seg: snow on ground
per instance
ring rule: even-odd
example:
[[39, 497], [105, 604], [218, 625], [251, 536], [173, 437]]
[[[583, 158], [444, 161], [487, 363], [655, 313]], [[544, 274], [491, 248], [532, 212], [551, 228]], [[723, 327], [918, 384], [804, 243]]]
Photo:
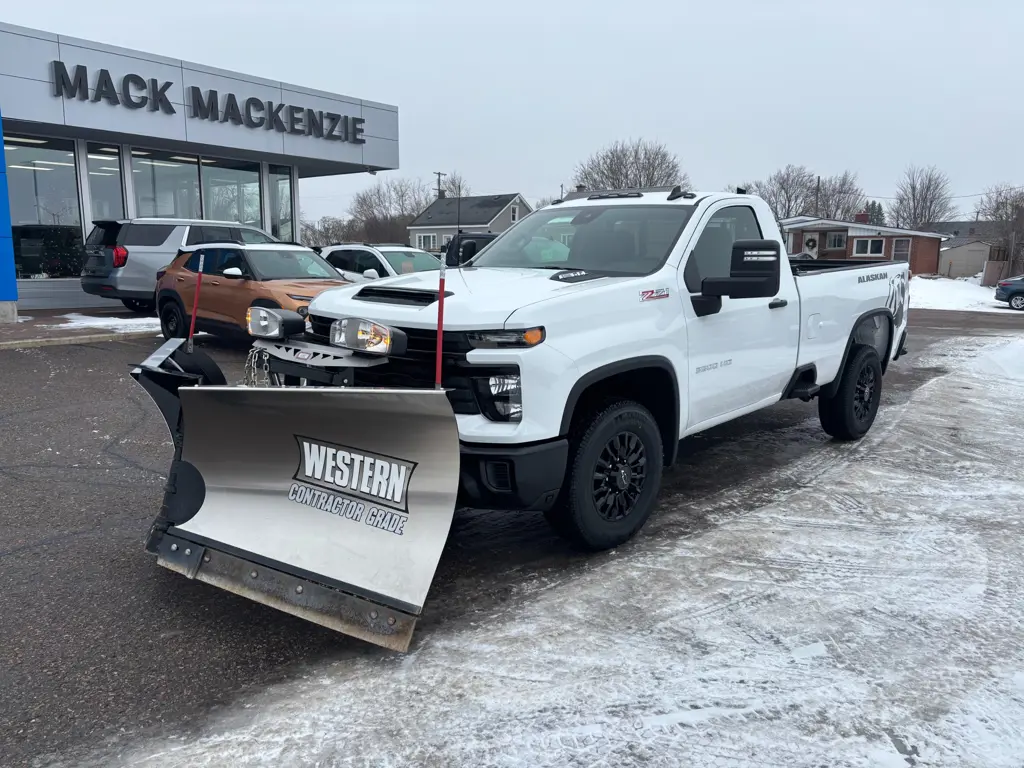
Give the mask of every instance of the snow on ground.
[[918, 276], [912, 278], [910, 285], [910, 309], [931, 309], [990, 312], [1010, 311], [1007, 304], [994, 299], [995, 288], [981, 286], [978, 277], [961, 279], [939, 278], [929, 278]]
[[94, 329], [98, 331], [125, 332], [160, 331], [159, 319], [152, 317], [91, 316], [78, 313], [69, 313], [56, 318], [66, 321], [58, 324], [42, 326], [48, 328], [58, 328], [63, 330], [78, 329]]
[[[1018, 596], [1024, 573], [1024, 448], [1018, 404], [1024, 401], [1023, 340], [995, 339], [973, 360], [956, 360], [954, 373], [925, 383], [905, 404], [886, 407], [869, 436], [855, 445], [823, 442], [782, 471], [789, 482], [770, 485], [755, 477], [706, 502], [668, 494], [652, 531], [617, 552], [592, 557], [588, 568], [562, 577], [525, 576], [514, 600], [475, 615], [471, 623], [432, 623], [417, 635], [412, 652], [403, 656], [364, 646], [344, 660], [309, 670], [303, 679], [249, 695], [194, 735], [137, 743], [130, 749], [96, 755], [94, 765], [161, 766], [531, 766], [770, 766], [1007, 768], [1020, 765], [1024, 747], [1024, 603]], [[784, 440], [807, 440], [815, 423], [796, 427]], [[167, 683], [189, 685], [187, 669]]]

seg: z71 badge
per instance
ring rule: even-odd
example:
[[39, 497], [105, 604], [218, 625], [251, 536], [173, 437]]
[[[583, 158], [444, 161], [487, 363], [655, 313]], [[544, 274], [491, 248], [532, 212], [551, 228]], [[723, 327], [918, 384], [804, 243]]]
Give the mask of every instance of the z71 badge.
[[656, 289], [640, 290], [640, 301], [643, 302], [654, 300], [669, 298], [669, 288], [658, 288]]

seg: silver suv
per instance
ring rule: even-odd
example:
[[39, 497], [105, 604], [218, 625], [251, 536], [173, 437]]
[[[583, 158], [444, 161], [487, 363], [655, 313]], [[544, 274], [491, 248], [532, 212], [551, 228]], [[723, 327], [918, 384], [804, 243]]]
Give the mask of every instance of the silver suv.
[[237, 241], [250, 244], [275, 243], [277, 239], [257, 228], [239, 223], [188, 219], [137, 218], [133, 219], [93, 221], [94, 226], [85, 243], [85, 262], [81, 275], [81, 287], [87, 293], [121, 301], [129, 309], [142, 314], [155, 311], [155, 291], [158, 271], [172, 262], [180, 249], [200, 243]]

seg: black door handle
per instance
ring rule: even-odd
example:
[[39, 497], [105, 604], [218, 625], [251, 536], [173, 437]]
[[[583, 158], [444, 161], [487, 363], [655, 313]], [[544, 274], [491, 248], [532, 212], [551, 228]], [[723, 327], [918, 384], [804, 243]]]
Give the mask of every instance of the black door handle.
[[788, 305], [788, 301], [785, 299], [777, 299], [772, 300], [769, 304], [769, 309], [773, 309], [786, 307]]

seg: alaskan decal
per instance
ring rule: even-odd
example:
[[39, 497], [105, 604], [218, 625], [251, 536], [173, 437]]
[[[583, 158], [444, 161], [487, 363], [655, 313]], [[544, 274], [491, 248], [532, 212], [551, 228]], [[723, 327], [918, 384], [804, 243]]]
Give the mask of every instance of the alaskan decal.
[[859, 276], [858, 277], [858, 283], [865, 283], [888, 279], [890, 275], [886, 272], [878, 272]]
[[288, 500], [358, 523], [362, 523], [399, 536], [403, 535], [409, 512], [407, 493], [417, 463], [296, 435], [299, 452], [299, 464], [288, 492]]
[[909, 294], [909, 286], [906, 273], [899, 271], [889, 282], [889, 291], [886, 306], [892, 313], [895, 330], [901, 328], [906, 317]]
[[657, 288], [640, 291], [640, 302], [652, 301], [653, 300], [665, 299], [669, 297], [669, 288]]
[[579, 270], [565, 270], [557, 272], [551, 276], [551, 280], [567, 283], [575, 283], [599, 279], [607, 276], [603, 274], [590, 272], [581, 269]]

